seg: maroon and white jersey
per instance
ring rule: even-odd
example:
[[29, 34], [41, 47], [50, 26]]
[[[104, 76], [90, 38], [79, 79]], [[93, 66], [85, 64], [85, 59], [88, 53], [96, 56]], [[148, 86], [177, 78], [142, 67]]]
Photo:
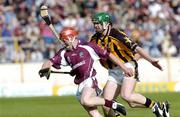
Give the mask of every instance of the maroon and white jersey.
[[107, 59], [109, 55], [109, 53], [108, 51], [103, 49], [95, 44], [91, 43], [86, 43], [84, 44], [78, 44], [76, 48], [72, 51], [70, 51], [65, 49], [61, 49], [57, 52], [55, 56], [50, 59], [50, 60], [53, 64], [53, 67], [57, 68], [55, 69], [60, 69], [62, 64], [62, 66], [71, 66], [72, 70], [72, 72], [75, 76], [74, 83], [77, 84], [81, 83], [83, 81], [88, 78], [96, 75], [96, 72], [93, 65], [95, 61], [101, 58], [102, 59]]

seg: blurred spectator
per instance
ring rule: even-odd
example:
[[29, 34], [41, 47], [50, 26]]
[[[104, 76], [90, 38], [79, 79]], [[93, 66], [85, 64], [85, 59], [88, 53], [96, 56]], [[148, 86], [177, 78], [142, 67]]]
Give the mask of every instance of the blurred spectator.
[[12, 58], [13, 58], [12, 62], [18, 63], [19, 62], [24, 62], [25, 61], [26, 62], [25, 58], [25, 54], [23, 50], [22, 51], [21, 47], [17, 48], [17, 50], [12, 54]]
[[43, 21], [39, 23], [40, 35], [42, 36], [45, 43], [45, 45], [49, 46], [47, 45], [51, 44], [55, 42], [54, 36], [50, 29], [49, 28], [45, 23], [44, 21]]
[[0, 44], [0, 63], [4, 63], [6, 61], [5, 50], [5, 46], [1, 41]]
[[34, 17], [29, 17], [28, 22], [29, 25], [26, 26], [24, 30], [26, 38], [29, 38], [30, 39], [32, 44], [36, 43], [39, 37], [40, 31], [40, 30], [37, 23], [34, 19], [36, 18]]
[[37, 48], [38, 49], [33, 49], [31, 52], [31, 61], [34, 62], [39, 62], [44, 60], [43, 57], [42, 51], [41, 50]]
[[157, 17], [159, 13], [162, 9], [162, 5], [160, 4], [163, 4], [161, 0], [155, 0], [157, 1], [153, 0], [155, 1], [151, 1], [148, 7], [149, 12], [150, 10], [150, 15], [153, 17]]
[[177, 52], [177, 49], [173, 44], [171, 40], [166, 40], [168, 39], [164, 40], [163, 44], [162, 45], [162, 51], [165, 56], [175, 56]]
[[21, 2], [17, 4], [15, 4], [15, 12], [17, 16], [17, 18], [21, 25], [27, 25], [28, 21], [28, 17], [30, 16], [31, 11], [29, 10], [25, 1], [24, 1], [22, 2]]
[[13, 31], [10, 25], [11, 24], [5, 24], [2, 26], [2, 30], [1, 35], [3, 37], [12, 37], [13, 35]]
[[104, 0], [100, 1], [96, 0], [30, 0], [3, 0], [2, 5], [0, 5], [0, 58], [0, 63], [5, 62], [18, 62], [22, 60], [26, 62], [34, 62], [43, 60], [48, 58], [52, 56], [57, 49], [62, 47], [58, 47], [58, 42], [49, 28], [42, 19], [39, 14], [41, 5], [46, 4], [49, 8], [49, 13], [51, 17], [52, 22], [55, 28], [59, 32], [65, 26], [73, 26], [79, 30], [79, 38], [83, 41], [88, 41], [90, 37], [94, 31], [93, 25], [91, 21], [91, 17], [95, 12], [104, 11], [108, 12], [112, 16], [112, 21], [115, 27], [119, 27], [119, 29], [124, 30], [128, 35], [132, 39], [137, 42], [149, 52], [152, 56], [157, 57], [163, 57], [168, 55], [175, 56], [180, 56], [180, 2], [177, 0]]
[[77, 23], [77, 18], [76, 20], [75, 14], [71, 13], [69, 15], [68, 13], [64, 20], [63, 22], [62, 22], [64, 27], [69, 27], [67, 26], [71, 27], [75, 27]]
[[177, 51], [176, 55], [178, 55], [179, 54], [180, 56], [180, 23], [179, 23], [177, 24], [175, 25], [177, 26], [173, 26], [170, 31], [170, 37], [172, 41], [172, 44], [175, 45], [176, 49], [177, 47]]
[[64, 13], [67, 13], [64, 15], [72, 14], [76, 14], [80, 11], [78, 11], [78, 7], [76, 3], [72, 0], [66, 0], [63, 5], [64, 7]]

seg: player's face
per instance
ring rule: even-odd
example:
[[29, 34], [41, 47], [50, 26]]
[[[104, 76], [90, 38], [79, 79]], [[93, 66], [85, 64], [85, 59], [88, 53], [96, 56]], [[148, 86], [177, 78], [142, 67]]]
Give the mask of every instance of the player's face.
[[102, 25], [99, 23], [94, 23], [94, 27], [96, 31], [97, 32], [102, 33], [103, 31], [103, 25]]
[[68, 37], [66, 37], [68, 38], [64, 40], [65, 43], [68, 49], [72, 49], [75, 41], [76, 39], [76, 37], [70, 37], [72, 36]]

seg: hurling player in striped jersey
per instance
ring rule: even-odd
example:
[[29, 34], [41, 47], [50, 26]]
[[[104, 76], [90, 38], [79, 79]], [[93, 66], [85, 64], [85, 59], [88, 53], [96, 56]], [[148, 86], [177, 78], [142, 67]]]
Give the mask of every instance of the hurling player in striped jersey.
[[[95, 13], [92, 19], [96, 32], [92, 37], [90, 41], [95, 43], [103, 48], [107, 49], [109, 51], [121, 60], [127, 67], [132, 68], [134, 72], [133, 76], [129, 77], [125, 76], [121, 68], [108, 59], [104, 60], [101, 60], [101, 64], [106, 68], [108, 69], [109, 73], [109, 78], [104, 88], [104, 92], [103, 94], [104, 98], [111, 100], [116, 100], [118, 95], [120, 94], [123, 99], [129, 104], [129, 106], [134, 108], [141, 107], [148, 108], [152, 109], [154, 114], [158, 117], [162, 117], [165, 113], [163, 113], [164, 108], [161, 108], [159, 102], [154, 101], [151, 99], [146, 97], [139, 93], [134, 92], [134, 91], [137, 81], [139, 81], [138, 74], [138, 64], [135, 55], [137, 53], [146, 60], [152, 64], [152, 65], [160, 70], [162, 70], [162, 68], [159, 63], [159, 61], [153, 58], [146, 52], [142, 48], [138, 46], [139, 45], [129, 38], [127, 36], [124, 32], [118, 29], [113, 27], [111, 20], [111, 18], [109, 14], [105, 12], [98, 12], [100, 13]], [[104, 107], [103, 109], [106, 117], [114, 116], [115, 115], [110, 113], [113, 112], [108, 108]], [[168, 104], [163, 102], [164, 106], [162, 107], [169, 107]]]

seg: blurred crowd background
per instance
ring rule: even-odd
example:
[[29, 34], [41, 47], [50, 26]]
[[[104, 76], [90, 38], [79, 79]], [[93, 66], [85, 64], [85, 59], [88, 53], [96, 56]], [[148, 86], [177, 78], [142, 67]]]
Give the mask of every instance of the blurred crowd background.
[[48, 5], [50, 15], [53, 23], [55, 27], [58, 32], [65, 26], [73, 26], [77, 28], [80, 33], [79, 38], [83, 41], [88, 41], [94, 32], [93, 25], [91, 21], [91, 16], [96, 12], [102, 11], [107, 12], [111, 15], [114, 26], [126, 32], [129, 37], [133, 40], [137, 42], [142, 47], [148, 51], [151, 56], [156, 57], [164, 57], [169, 56], [180, 57], [180, 0], [0, 0], [0, 63], [11, 63], [23, 61], [26, 62], [38, 62], [53, 56], [56, 51], [61, 47], [48, 27], [45, 23], [40, 16], [40, 6], [44, 4]]

